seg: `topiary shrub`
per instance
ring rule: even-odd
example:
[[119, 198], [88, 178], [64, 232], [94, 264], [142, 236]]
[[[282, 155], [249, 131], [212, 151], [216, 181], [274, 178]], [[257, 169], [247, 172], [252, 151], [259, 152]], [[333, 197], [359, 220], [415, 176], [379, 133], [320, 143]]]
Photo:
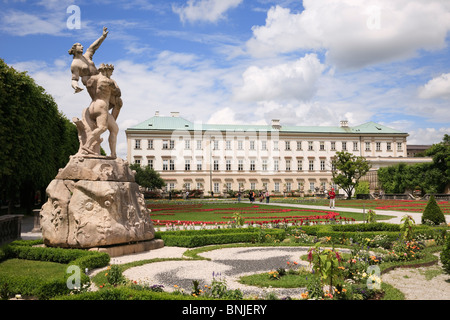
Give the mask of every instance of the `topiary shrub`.
[[422, 224], [431, 224], [438, 225], [446, 222], [445, 216], [437, 203], [433, 195], [431, 195], [422, 215]]
[[443, 266], [444, 271], [448, 274], [450, 274], [450, 236], [447, 235], [446, 240], [446, 242], [443, 250], [440, 255], [441, 262]]

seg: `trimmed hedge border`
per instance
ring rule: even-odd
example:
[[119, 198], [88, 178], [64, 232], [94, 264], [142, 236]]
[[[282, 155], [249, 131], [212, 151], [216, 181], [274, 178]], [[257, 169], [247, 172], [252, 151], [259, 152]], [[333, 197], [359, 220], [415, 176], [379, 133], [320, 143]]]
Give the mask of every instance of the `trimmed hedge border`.
[[191, 248], [209, 245], [248, 242], [253, 243], [264, 242], [264, 237], [269, 235], [272, 239], [282, 241], [285, 237], [285, 229], [264, 229], [251, 227], [251, 228], [212, 229], [194, 230], [155, 232], [155, 238], [162, 239], [166, 246], [175, 246]]
[[[89, 277], [82, 272], [86, 269], [92, 269], [107, 266], [110, 261], [110, 257], [107, 253], [101, 252], [90, 251], [79, 249], [69, 249], [36, 246], [44, 244], [42, 240], [24, 241], [26, 240], [17, 240], [0, 248], [0, 262], [4, 260], [13, 258], [31, 260], [53, 262], [70, 265], [76, 265], [82, 270], [81, 275], [81, 284], [89, 282]], [[10, 292], [19, 292], [23, 295], [28, 296], [35, 296], [41, 300], [47, 300], [58, 295], [68, 294], [70, 291], [67, 285], [67, 280], [72, 274], [66, 274], [61, 279], [45, 281], [38, 280], [31, 276], [27, 277], [4, 276], [0, 276], [0, 286], [7, 284]]]

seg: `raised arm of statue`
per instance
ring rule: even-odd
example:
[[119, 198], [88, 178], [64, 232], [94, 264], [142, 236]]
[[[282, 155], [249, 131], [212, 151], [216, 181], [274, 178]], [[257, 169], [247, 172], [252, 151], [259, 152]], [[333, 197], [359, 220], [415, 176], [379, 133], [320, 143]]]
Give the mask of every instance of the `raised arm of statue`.
[[72, 76], [72, 80], [71, 84], [72, 88], [76, 91], [73, 93], [77, 93], [83, 90], [83, 89], [78, 86], [79, 76], [79, 70], [76, 66], [72, 65], [71, 68]]
[[106, 27], [103, 27], [103, 34], [95, 41], [94, 41], [86, 51], [86, 54], [91, 61], [92, 59], [92, 58], [97, 49], [98, 49], [106, 37], [109, 31], [108, 32]]

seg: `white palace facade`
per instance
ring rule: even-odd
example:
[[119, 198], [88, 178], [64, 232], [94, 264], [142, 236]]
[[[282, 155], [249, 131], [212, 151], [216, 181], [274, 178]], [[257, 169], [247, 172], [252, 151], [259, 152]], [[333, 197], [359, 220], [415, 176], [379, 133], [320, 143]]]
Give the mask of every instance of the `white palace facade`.
[[187, 190], [200, 189], [209, 194], [212, 190], [216, 196], [227, 190], [267, 190], [273, 194], [296, 191], [313, 192], [319, 190], [327, 190], [332, 186], [331, 159], [337, 151], [344, 150], [369, 160], [374, 168], [400, 162], [407, 162], [407, 134], [373, 122], [351, 127], [343, 120], [335, 127], [315, 126], [286, 126], [274, 119], [270, 125], [197, 124], [187, 120], [180, 116], [178, 112], [173, 112], [168, 116], [161, 116], [158, 111], [153, 117], [126, 130], [127, 144], [127, 162], [132, 163], [139, 163], [144, 166], [149, 165], [158, 172], [167, 184], [167, 189]]

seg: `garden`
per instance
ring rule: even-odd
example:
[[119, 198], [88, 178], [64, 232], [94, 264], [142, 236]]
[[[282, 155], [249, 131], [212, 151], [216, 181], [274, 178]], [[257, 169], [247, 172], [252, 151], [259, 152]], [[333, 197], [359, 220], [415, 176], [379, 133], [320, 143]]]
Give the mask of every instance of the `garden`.
[[[450, 274], [450, 238], [448, 234], [449, 226], [445, 224], [418, 224], [406, 214], [399, 225], [376, 221], [380, 218], [374, 211], [370, 221], [366, 221], [362, 214], [284, 207], [273, 207], [260, 204], [239, 203], [195, 202], [189, 200], [177, 202], [154, 201], [148, 203], [157, 230], [154, 237], [164, 240], [165, 246], [186, 248], [182, 258], [160, 258], [117, 264], [105, 253], [74, 249], [51, 248], [43, 246], [42, 240], [15, 241], [0, 248], [0, 299], [10, 299], [18, 295], [27, 299], [52, 300], [213, 300], [217, 299], [238, 300], [267, 299], [330, 300], [401, 300], [405, 298], [401, 291], [381, 280], [384, 273], [397, 268], [436, 265], [440, 260], [443, 274]], [[208, 260], [201, 255], [209, 251], [233, 247], [298, 247], [305, 248], [305, 254], [292, 261], [279, 261], [279, 266], [273, 269], [240, 277], [239, 282], [246, 285], [264, 288], [293, 288], [299, 293], [294, 296], [278, 296], [274, 294], [258, 297], [246, 295], [240, 289], [228, 288], [226, 278], [219, 276], [214, 277], [210, 283], [201, 283], [193, 278], [189, 286], [175, 290], [168, 290], [164, 286], [128, 280], [123, 274], [127, 270], [138, 266], [168, 261], [198, 261]], [[79, 271], [79, 278], [66, 271], [70, 266]], [[76, 285], [68, 286], [74, 278], [79, 280]]]

